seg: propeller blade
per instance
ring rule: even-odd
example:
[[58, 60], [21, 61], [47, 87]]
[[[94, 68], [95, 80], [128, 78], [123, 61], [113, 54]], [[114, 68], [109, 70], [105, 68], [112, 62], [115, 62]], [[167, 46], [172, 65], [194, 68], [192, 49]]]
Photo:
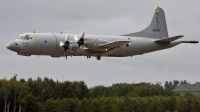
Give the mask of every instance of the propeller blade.
[[64, 48], [65, 52], [67, 49], [65, 46]]
[[75, 41], [78, 42], [81, 40], [82, 41], [84, 37], [85, 33], [84, 30], [81, 34], [81, 37], [80, 38], [76, 35], [74, 38]]
[[69, 34], [66, 34], [66, 36], [65, 41], [69, 41]]
[[76, 35], [75, 38], [73, 39], [75, 39], [79, 46], [80, 47], [82, 45], [84, 45], [84, 40], [85, 32], [83, 31], [80, 38], [79, 39]]
[[85, 32], [83, 31], [81, 35], [81, 38], [84, 38]]
[[79, 40], [78, 36], [76, 35], [74, 38], [74, 39], [77, 43]]
[[64, 42], [60, 41], [60, 46], [62, 47], [64, 44]]

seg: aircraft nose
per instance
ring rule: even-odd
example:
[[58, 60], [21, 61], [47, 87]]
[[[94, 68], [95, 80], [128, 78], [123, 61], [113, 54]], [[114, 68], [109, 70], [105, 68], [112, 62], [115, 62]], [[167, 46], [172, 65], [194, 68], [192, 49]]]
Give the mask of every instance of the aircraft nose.
[[10, 42], [9, 41], [6, 45], [6, 48], [10, 50], [15, 51], [17, 52], [19, 49], [18, 43], [14, 40]]

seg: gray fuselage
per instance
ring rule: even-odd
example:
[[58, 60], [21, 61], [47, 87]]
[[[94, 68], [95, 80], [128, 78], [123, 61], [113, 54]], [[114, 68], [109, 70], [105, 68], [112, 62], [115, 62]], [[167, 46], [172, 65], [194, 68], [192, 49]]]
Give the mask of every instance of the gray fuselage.
[[[16, 43], [15, 48], [13, 51], [17, 52], [20, 55], [30, 56], [31, 55], [49, 55], [53, 57], [68, 56], [95, 56], [102, 55], [100, 56], [121, 57], [137, 55], [155, 51], [169, 48], [179, 44], [179, 42], [173, 42], [166, 44], [162, 44], [154, 43], [155, 39], [148, 38], [142, 37], [137, 37], [119, 36], [99, 35], [85, 35], [84, 37], [85, 41], [85, 45], [81, 45], [77, 50], [76, 52], [74, 51], [67, 50], [65, 51], [63, 47], [59, 46], [59, 42], [64, 41], [65, 41], [66, 34], [62, 34], [44, 33], [27, 33], [19, 35], [19, 38], [14, 41], [16, 42], [9, 42], [12, 43]], [[119, 50], [115, 51], [114, 53], [104, 54], [104, 53], [101, 48], [100, 52], [94, 51], [88, 51], [87, 48], [94, 49], [98, 49], [98, 45], [107, 43], [111, 42], [115, 42], [116, 41], [130, 41], [130, 43], [120, 46], [118, 46]], [[76, 42], [74, 39], [75, 36], [80, 36], [73, 34], [69, 34], [69, 39], [71, 43]], [[29, 35], [29, 39], [28, 40], [20, 39], [20, 37], [23, 37], [28, 34]], [[107, 50], [106, 48], [105, 51]]]

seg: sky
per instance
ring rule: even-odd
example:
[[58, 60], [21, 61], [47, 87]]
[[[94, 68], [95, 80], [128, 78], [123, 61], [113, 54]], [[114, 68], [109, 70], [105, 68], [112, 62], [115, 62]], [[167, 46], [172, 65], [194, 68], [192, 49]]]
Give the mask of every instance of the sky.
[[99, 85], [110, 86], [115, 83], [133, 83], [148, 82], [152, 83], [161, 82], [163, 85], [165, 81], [180, 80], [186, 80], [191, 83], [198, 82], [200, 81], [200, 44], [181, 44], [175, 47], [168, 49], [137, 56], [120, 58], [116, 57], [104, 57], [99, 61], [94, 57], [88, 59], [85, 57], [68, 57], [67, 61], [65, 57], [57, 58], [53, 58], [49, 56], [34, 56], [28, 57], [17, 55], [16, 53], [9, 50], [5, 46], [8, 42], [17, 38], [19, 34], [36, 31], [42, 33], [57, 33], [61, 32], [65, 33], [80, 34], [84, 30], [86, 34], [103, 35], [107, 34], [112, 35], [119, 35], [136, 32], [144, 29], [149, 25], [157, 5], [164, 9], [167, 22], [169, 36], [184, 35], [184, 37], [179, 40], [199, 40], [200, 26], [200, 14], [199, 0], [175, 0], [160, 1], [156, 0], [142, 0], [138, 1], [130, 0], [123, 1], [119, 0], [86, 0], [82, 1], [78, 0], [62, 0], [58, 1], [42, 0], [31, 0], [33, 1], [24, 0], [10, 1], [0, 0], [0, 79], [5, 78], [9, 79], [17, 73], [18, 79], [22, 78], [27, 79], [30, 77], [34, 79], [38, 77], [42, 78], [46, 77], [61, 81], [84, 81], [88, 87], [91, 87]]

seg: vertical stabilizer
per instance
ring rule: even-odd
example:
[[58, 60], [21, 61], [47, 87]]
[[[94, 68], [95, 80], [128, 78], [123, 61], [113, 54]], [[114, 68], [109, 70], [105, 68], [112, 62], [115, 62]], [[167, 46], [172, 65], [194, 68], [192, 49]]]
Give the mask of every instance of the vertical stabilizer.
[[124, 36], [128, 36], [141, 37], [145, 37], [157, 39], [167, 38], [168, 36], [168, 32], [166, 23], [165, 14], [163, 9], [159, 7], [157, 7], [154, 13], [154, 15], [150, 24], [147, 28], [139, 32], [129, 34], [121, 35]]

